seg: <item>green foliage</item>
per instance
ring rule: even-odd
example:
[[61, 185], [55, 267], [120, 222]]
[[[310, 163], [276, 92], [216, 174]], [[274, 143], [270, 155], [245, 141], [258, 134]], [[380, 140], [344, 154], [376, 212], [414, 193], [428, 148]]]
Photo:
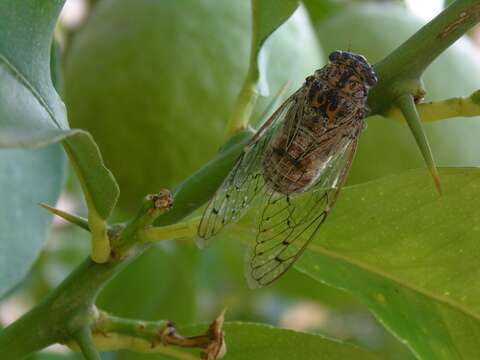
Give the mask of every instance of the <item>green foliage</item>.
[[[50, 76], [50, 46], [53, 28], [63, 2], [57, 1], [46, 3], [3, 1], [0, 5], [3, 20], [0, 25], [0, 148], [22, 148], [43, 145], [56, 141], [64, 136], [66, 130], [61, 130], [68, 128], [64, 106], [54, 88]], [[48, 225], [52, 217], [38, 208], [38, 203], [42, 201], [56, 202], [62, 185], [63, 167], [63, 156], [56, 145], [42, 150], [4, 150], [0, 153], [1, 183], [0, 191], [3, 199], [0, 206], [2, 232], [0, 236], [1, 259], [0, 284], [0, 296], [19, 283], [27, 273], [45, 243]], [[40, 11], [51, 14], [51, 16], [40, 17], [35, 15]]]
[[0, 261], [0, 297], [20, 282], [32, 265], [45, 243], [48, 226], [52, 217], [38, 206], [39, 202], [45, 201], [55, 203], [59, 195], [62, 182], [64, 163], [64, 158], [60, 148], [56, 145], [52, 145], [37, 151], [18, 149], [0, 150], [0, 194], [2, 199], [0, 210]]
[[[200, 254], [193, 244], [173, 244], [162, 244], [149, 250], [110, 283], [102, 292], [97, 303], [100, 308], [119, 316], [144, 319], [163, 319], [170, 318], [179, 324], [189, 324], [195, 320], [194, 314], [196, 313], [197, 293], [200, 289], [196, 286], [197, 272]], [[141, 285], [137, 280], [141, 278]], [[118, 301], [120, 295], [122, 301]]]
[[260, 53], [267, 38], [291, 16], [299, 4], [299, 0], [289, 0], [278, 2], [267, 0], [252, 0], [252, 38], [251, 43], [249, 73], [245, 81], [255, 83], [260, 79], [258, 86], [260, 95], [268, 96], [268, 83], [266, 77], [267, 70], [266, 66], [266, 62], [259, 58]]
[[48, 2], [25, 1], [19, 2], [11, 0], [2, 2], [0, 9], [4, 20], [0, 25], [0, 68], [1, 86], [0, 91], [3, 95], [0, 99], [0, 125], [2, 132], [0, 147], [30, 147], [43, 145], [61, 140], [69, 136], [75, 136], [64, 141], [71, 152], [71, 160], [84, 184], [87, 200], [103, 220], [108, 217], [115, 204], [118, 193], [118, 188], [112, 175], [104, 166], [98, 148], [89, 134], [79, 130], [69, 130], [65, 108], [52, 83], [50, 72], [50, 46], [55, 23], [64, 1], [59, 0]]
[[[344, 189], [332, 214], [297, 265], [298, 269], [320, 281], [350, 292], [362, 299], [381, 321], [410, 347], [415, 354], [425, 359], [459, 359], [474, 358], [473, 354], [480, 353], [478, 341], [465, 335], [470, 331], [477, 333], [480, 329], [478, 304], [480, 295], [477, 287], [464, 285], [474, 283], [479, 275], [475, 260], [480, 254], [478, 243], [478, 202], [480, 198], [480, 171], [475, 168], [454, 168], [440, 171], [444, 192], [441, 197], [435, 192], [425, 171], [416, 170]], [[236, 227], [232, 232], [235, 237], [251, 242], [252, 215], [241, 219], [242, 227]]]
[[480, 105], [480, 90], [475, 91], [471, 96], [471, 99], [474, 104], [479, 105]]
[[[90, 131], [98, 142], [107, 163], [114, 173], [122, 189], [120, 205], [124, 210], [135, 211], [144, 194], [158, 191], [160, 187], [172, 188], [202, 166], [214, 156], [222, 144], [226, 123], [247, 72], [251, 38], [249, 2], [232, 0], [219, 1], [138, 1], [101, 1], [72, 43], [66, 63], [66, 99], [72, 124]], [[307, 15], [303, 13], [288, 21], [269, 41], [270, 51], [266, 54], [267, 76], [273, 94], [287, 80], [291, 81], [291, 92], [322, 62], [312, 29], [303, 23]], [[256, 115], [260, 113], [271, 98], [262, 101]], [[128, 27], [128, 31], [119, 30]]]
[[[55, 141], [64, 136], [68, 127], [65, 108], [54, 88], [50, 76], [50, 47], [54, 25], [59, 12], [63, 4], [61, 0], [44, 3], [29, 1], [18, 2], [14, 1], [3, 1], [0, 6], [3, 19], [0, 25], [0, 56], [1, 96], [0, 117], [2, 132], [0, 147], [22, 147], [46, 144]], [[49, 14], [47, 16], [38, 16], [39, 13]]]
[[317, 359], [321, 360], [326, 359], [332, 360], [351, 359], [365, 360], [372, 359], [376, 359], [380, 360], [381, 358], [361, 349], [335, 341], [329, 340], [320, 336], [276, 328], [263, 325], [237, 323], [239, 324], [226, 324], [225, 328], [225, 332], [235, 339], [229, 346], [229, 353], [224, 360], [268, 359], [267, 358], [280, 360], [301, 359]]
[[[370, 4], [350, 6], [323, 21], [312, 19], [317, 33], [326, 53], [338, 49], [346, 49], [350, 47], [352, 51], [362, 54], [372, 63], [377, 63], [422, 27], [422, 22], [401, 6], [389, 4]], [[359, 183], [411, 169], [423, 166], [421, 155], [416, 147], [407, 125], [377, 117], [370, 117], [368, 121], [368, 127], [362, 133], [358, 152], [348, 179], [349, 184]], [[423, 80], [427, 91], [426, 100], [439, 100], [451, 97], [469, 95], [479, 87], [480, 79], [479, 50], [467, 39], [462, 39], [444, 52], [424, 73]], [[439, 166], [478, 166], [480, 162], [478, 155], [480, 151], [480, 145], [475, 134], [480, 133], [480, 122], [465, 118], [453, 120], [449, 120], [425, 125], [425, 130], [433, 151], [434, 156]]]
[[[225, 323], [225, 333], [231, 340], [228, 344], [228, 351], [223, 360], [254, 360], [261, 359], [294, 360], [316, 359], [321, 360], [380, 360], [384, 357], [378, 356], [354, 346], [346, 344], [316, 335], [277, 328], [260, 324], [238, 322], [238, 323]], [[165, 355], [136, 355], [128, 353], [124, 353], [120, 356], [120, 360], [134, 359], [138, 360], [159, 359], [166, 359]], [[197, 333], [200, 326], [182, 328], [184, 334]], [[170, 357], [174, 359], [182, 359], [181, 355]], [[185, 360], [191, 358], [185, 356]], [[192, 360], [198, 358], [192, 356]]]
[[[77, 232], [52, 230], [62, 243], [45, 252], [21, 287], [24, 296], [43, 300], [23, 317], [0, 332], [0, 353], [7, 359], [18, 359], [58, 341], [81, 349], [86, 359], [99, 359], [97, 349], [159, 352], [155, 356], [123, 351], [105, 356], [120, 359], [166, 358], [197, 359], [200, 349], [185, 349], [186, 344], [204, 349], [206, 337], [210, 348], [220, 340], [213, 324], [208, 328], [188, 324], [210, 320], [227, 306], [227, 318], [288, 324], [282, 316], [302, 301], [319, 307], [308, 311], [308, 321], [320, 314], [321, 320], [302, 326], [313, 333], [297, 332], [254, 323], [226, 322], [224, 328], [228, 352], [225, 359], [412, 359], [476, 359], [479, 355], [480, 318], [477, 261], [480, 249], [477, 245], [480, 190], [480, 169], [464, 167], [441, 168], [442, 196], [437, 195], [425, 170], [404, 171], [422, 164], [406, 126], [379, 116], [370, 116], [368, 129], [363, 132], [350, 183], [362, 183], [343, 189], [335, 208], [295, 268], [301, 272], [290, 272], [272, 287], [251, 293], [243, 280], [241, 241], [251, 242], [255, 233], [255, 208], [223, 237], [229, 240], [201, 253], [193, 245], [195, 212], [214, 192], [253, 133], [246, 125], [254, 123], [273, 96], [257, 101], [258, 93], [274, 92], [287, 80], [291, 80], [290, 92], [301, 84], [305, 76], [323, 64], [318, 39], [326, 51], [349, 48], [366, 56], [382, 76], [372, 104], [373, 115], [380, 115], [402, 95], [410, 97], [419, 89], [418, 73], [480, 17], [474, 0], [460, 0], [418, 35], [421, 24], [402, 7], [390, 4], [305, 0], [306, 9], [296, 0], [252, 0], [252, 5], [238, 1], [189, 0], [182, 2], [104, 0], [97, 5], [79, 32], [67, 38], [67, 104], [74, 124], [92, 131], [106, 155], [106, 161], [119, 177], [124, 195], [119, 210], [137, 208], [144, 194], [175, 185], [173, 209], [147, 228], [167, 208], [154, 198], [145, 198], [141, 212], [129, 222], [107, 227], [105, 220], [114, 209], [119, 191], [112, 174], [104, 165], [99, 149], [88, 131], [69, 129], [65, 108], [54, 86], [61, 87], [61, 55], [56, 43], [51, 47], [53, 29], [63, 1], [40, 2], [4, 0], [0, 5], [0, 72], [0, 148], [15, 148], [0, 151], [0, 214], [0, 297], [19, 283], [43, 246], [50, 216], [35, 204], [41, 202], [55, 203], [62, 185], [63, 157], [57, 144], [38, 150], [24, 150], [61, 141], [79, 180], [87, 205], [95, 249], [103, 245], [105, 265], [86, 260], [70, 273], [71, 268], [86, 251], [67, 244], [81, 236]], [[465, 39], [446, 51], [424, 74], [429, 101], [468, 94], [479, 88], [478, 50]], [[427, 125], [427, 133], [433, 140], [433, 150], [443, 166], [479, 165], [478, 120], [458, 119]], [[338, 328], [327, 321], [353, 311], [366, 315], [367, 308], [400, 342], [379, 329], [371, 333], [372, 320], [350, 320]], [[96, 309], [95, 304], [117, 317], [117, 327], [99, 326], [109, 315]], [[176, 337], [170, 325], [156, 319], [173, 319], [180, 334], [194, 338]], [[162, 234], [159, 245], [148, 244], [146, 234]], [[57, 356], [39, 353], [31, 359], [53, 359]], [[150, 320], [147, 327], [142, 321], [121, 319], [117, 316]], [[331, 334], [339, 340], [330, 340], [312, 332]], [[416, 88], [404, 87], [414, 74]], [[460, 17], [454, 29], [439, 35]], [[425, 39], [431, 39], [431, 48], [424, 47]], [[462, 9], [473, 11], [464, 19]], [[234, 135], [224, 144], [224, 134]], [[414, 34], [404, 47], [398, 45]], [[316, 30], [311, 29], [307, 9]]]

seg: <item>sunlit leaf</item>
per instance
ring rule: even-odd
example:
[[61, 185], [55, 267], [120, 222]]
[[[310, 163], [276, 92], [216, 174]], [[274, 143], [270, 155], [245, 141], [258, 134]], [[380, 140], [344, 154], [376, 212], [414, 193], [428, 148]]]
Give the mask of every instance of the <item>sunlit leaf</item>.
[[[479, 232], [480, 168], [443, 168], [440, 173], [444, 191], [442, 197], [436, 193], [426, 170], [416, 170], [364, 184], [343, 189], [338, 203], [306, 252], [297, 264], [297, 268], [320, 281], [348, 291], [357, 296], [367, 304], [384, 325], [410, 346], [413, 352], [425, 359], [457, 359], [476, 358], [480, 353], [480, 344], [477, 340], [480, 333], [480, 268], [476, 265], [480, 254]], [[251, 228], [254, 211], [241, 221], [241, 225], [232, 229], [232, 234], [249, 241], [254, 237], [255, 230]]]

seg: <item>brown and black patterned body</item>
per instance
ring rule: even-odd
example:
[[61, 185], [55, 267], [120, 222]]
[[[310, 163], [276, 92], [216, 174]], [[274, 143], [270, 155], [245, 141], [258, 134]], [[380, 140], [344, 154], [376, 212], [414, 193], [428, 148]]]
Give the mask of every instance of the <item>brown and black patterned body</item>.
[[[366, 104], [369, 89], [378, 82], [374, 70], [363, 56], [347, 52], [335, 51], [329, 55], [330, 63], [307, 78], [303, 86], [277, 109], [255, 134], [240, 156], [232, 169], [208, 204], [198, 228], [199, 244], [204, 244], [229, 224], [238, 220], [254, 205], [259, 209], [253, 222], [257, 228], [254, 245], [251, 250], [246, 268], [247, 279], [252, 287], [265, 286], [273, 282], [290, 268], [301, 255], [315, 235], [333, 207], [351, 166], [358, 142], [359, 135], [364, 126], [363, 118], [368, 111]], [[307, 191], [307, 196], [296, 196]]]
[[285, 195], [303, 192], [309, 189], [322, 174], [324, 165], [329, 163], [328, 159], [345, 145], [345, 141], [358, 136], [364, 125], [363, 119], [368, 110], [366, 103], [369, 88], [376, 82], [376, 77], [371, 68], [361, 56], [343, 52], [334, 52], [330, 57], [331, 62], [321, 69], [317, 70], [313, 76], [308, 77], [302, 87], [295, 95], [295, 103], [288, 111], [285, 117], [285, 122], [268, 144], [263, 162], [263, 175], [268, 187], [277, 193]]

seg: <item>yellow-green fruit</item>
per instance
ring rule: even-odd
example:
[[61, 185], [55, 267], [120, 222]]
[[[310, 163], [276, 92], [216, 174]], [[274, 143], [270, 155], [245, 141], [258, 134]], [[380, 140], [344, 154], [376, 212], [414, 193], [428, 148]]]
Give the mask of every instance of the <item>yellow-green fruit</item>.
[[[374, 3], [347, 7], [324, 21], [312, 20], [325, 52], [337, 49], [346, 49], [363, 54], [372, 63], [379, 61], [415, 33], [424, 24], [407, 10], [400, 6]], [[359, 150], [349, 178], [350, 182], [361, 182], [390, 173], [400, 172], [406, 169], [424, 166], [424, 162], [409, 130], [407, 125], [377, 117], [369, 118], [367, 129], [361, 135]], [[450, 97], [468, 95], [480, 87], [480, 53], [468, 39], [462, 39], [441, 55], [427, 70], [423, 78], [427, 92], [427, 100], [438, 100]], [[480, 123], [477, 119], [453, 119], [424, 125], [438, 164], [444, 166], [480, 165], [480, 143], [477, 138], [480, 133]]]
[[[234, 0], [185, 0], [181, 1], [121, 0], [103, 0], [96, 8], [84, 27], [75, 38], [68, 56], [66, 70], [66, 93], [71, 125], [87, 129], [93, 134], [104, 156], [106, 164], [113, 172], [119, 182], [121, 190], [120, 206], [125, 209], [135, 209], [145, 194], [157, 191], [163, 187], [171, 188], [213, 157], [223, 140], [224, 127], [246, 74], [250, 47], [250, 2]], [[323, 65], [318, 44], [305, 12], [301, 10], [272, 36], [268, 75], [271, 93], [275, 93], [286, 80], [292, 81], [292, 90], [300, 85], [306, 76]]]

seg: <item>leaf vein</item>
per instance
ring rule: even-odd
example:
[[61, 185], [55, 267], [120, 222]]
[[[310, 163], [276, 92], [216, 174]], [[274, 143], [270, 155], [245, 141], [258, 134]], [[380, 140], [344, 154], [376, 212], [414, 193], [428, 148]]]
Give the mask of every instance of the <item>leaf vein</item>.
[[[308, 249], [310, 250], [338, 260], [344, 261], [361, 269], [374, 275], [382, 277], [386, 280], [389, 280], [397, 284], [406, 289], [408, 289], [427, 297], [449, 306], [473, 318], [478, 321], [480, 321], [480, 315], [468, 309], [468, 308], [457, 301], [452, 300], [428, 290], [408, 283], [394, 276], [374, 267], [345, 255], [338, 254], [323, 247], [315, 244], [310, 244]], [[300, 271], [309, 274], [302, 267], [294, 266]]]
[[35, 88], [17, 67], [12, 63], [2, 54], [0, 54], [0, 60], [5, 64], [7, 68], [32, 94], [34, 97], [45, 110], [48, 114], [57, 127], [61, 129], [61, 127], [57, 121], [54, 114], [53, 110], [50, 108], [45, 100]]

